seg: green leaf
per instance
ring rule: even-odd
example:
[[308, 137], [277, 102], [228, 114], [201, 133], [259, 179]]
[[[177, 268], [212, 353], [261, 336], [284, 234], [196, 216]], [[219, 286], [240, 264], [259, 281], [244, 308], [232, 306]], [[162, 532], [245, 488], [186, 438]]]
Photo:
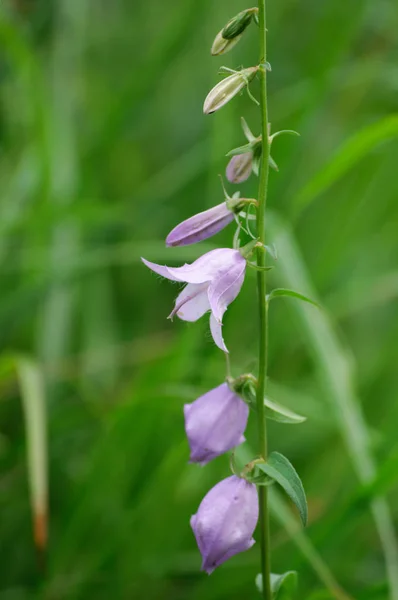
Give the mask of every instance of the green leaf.
[[[275, 402], [268, 398], [264, 398], [265, 414], [266, 418], [278, 422], [288, 424], [298, 424], [304, 422], [306, 418]], [[241, 390], [237, 390], [237, 393], [241, 394], [245, 400], [254, 411], [257, 407], [256, 392], [256, 388], [252, 381], [246, 381]]]
[[278, 483], [284, 490], [298, 508], [303, 525], [306, 526], [308, 519], [308, 510], [305, 492], [301, 480], [293, 466], [288, 459], [278, 452], [272, 452], [268, 458], [267, 462], [262, 464], [258, 464], [258, 468], [264, 472]]
[[[292, 600], [297, 588], [297, 572], [293, 571], [289, 571], [281, 575], [271, 574], [271, 587], [273, 596], [273, 600]], [[262, 574], [258, 574], [255, 581], [258, 590], [261, 594], [263, 590], [263, 585]]]
[[298, 299], [313, 305], [320, 308], [319, 304], [314, 301], [306, 296], [298, 292], [288, 289], [282, 288], [278, 288], [271, 291], [271, 293], [267, 295], [267, 301], [269, 302], [273, 299], [279, 297], [290, 297]]
[[278, 422], [288, 424], [299, 424], [305, 421], [306, 417], [302, 416], [279, 404], [264, 397], [265, 413], [266, 418]]

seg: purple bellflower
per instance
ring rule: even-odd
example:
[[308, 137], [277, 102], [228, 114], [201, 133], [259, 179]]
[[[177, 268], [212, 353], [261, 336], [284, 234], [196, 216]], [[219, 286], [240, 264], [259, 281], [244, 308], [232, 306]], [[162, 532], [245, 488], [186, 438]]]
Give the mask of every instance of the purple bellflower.
[[216, 234], [234, 220], [234, 209], [228, 201], [220, 204], [210, 209], [195, 215], [176, 226], [169, 234], [166, 239], [166, 246], [183, 246], [196, 243], [212, 236]]
[[227, 248], [213, 250], [203, 255], [191, 264], [186, 264], [181, 267], [176, 268], [159, 265], [148, 261], [142, 258], [143, 263], [156, 273], [170, 280], [187, 283], [186, 287], [181, 291], [176, 300], [175, 306], [169, 317], [176, 315], [183, 320], [192, 322], [197, 320], [207, 312], [211, 310], [210, 323], [210, 328], [214, 342], [223, 352], [228, 352], [222, 336], [222, 318], [228, 306], [238, 295], [244, 280], [246, 268], [246, 260], [239, 251]]
[[210, 574], [220, 565], [233, 556], [252, 547], [255, 542], [252, 537], [258, 520], [258, 498], [256, 486], [234, 475], [220, 482], [210, 490], [202, 501], [196, 514], [192, 516], [190, 523], [202, 556], [202, 570]]
[[244, 432], [246, 428], [249, 412], [249, 407], [237, 394], [230, 389], [226, 382], [199, 397], [194, 403], [184, 405], [185, 427], [191, 451], [190, 461], [204, 465], [216, 457], [232, 449], [245, 441]]

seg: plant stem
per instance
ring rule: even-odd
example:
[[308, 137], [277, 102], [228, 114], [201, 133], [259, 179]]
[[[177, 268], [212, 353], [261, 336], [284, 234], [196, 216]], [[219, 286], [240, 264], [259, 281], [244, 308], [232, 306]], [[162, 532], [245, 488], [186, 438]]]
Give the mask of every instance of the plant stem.
[[[257, 252], [257, 264], [261, 268], [257, 274], [259, 305], [259, 373], [257, 391], [257, 404], [259, 451], [261, 457], [267, 460], [267, 437], [264, 401], [267, 383], [268, 343], [268, 306], [266, 298], [266, 271], [262, 268], [266, 266], [266, 255], [263, 247], [258, 247]], [[262, 155], [258, 198], [257, 221], [257, 229], [259, 241], [264, 245], [266, 241], [266, 221], [265, 217], [269, 170], [269, 157], [270, 153], [268, 131], [267, 86], [267, 71], [263, 66], [259, 72], [261, 91], [260, 103], [262, 122]], [[268, 506], [268, 492], [266, 486], [259, 486], [259, 503], [261, 546], [261, 568], [263, 584], [263, 600], [272, 600], [272, 596], [270, 576], [271, 569], [270, 552], [269, 517]], [[260, 33], [260, 64], [265, 64], [267, 56], [266, 49], [266, 0], [258, 0], [259, 29]]]

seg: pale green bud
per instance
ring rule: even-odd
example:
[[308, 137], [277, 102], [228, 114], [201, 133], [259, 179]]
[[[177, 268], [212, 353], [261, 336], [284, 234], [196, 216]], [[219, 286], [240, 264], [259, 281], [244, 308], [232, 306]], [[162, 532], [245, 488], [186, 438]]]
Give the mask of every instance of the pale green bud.
[[232, 49], [241, 39], [242, 35], [238, 35], [232, 39], [225, 39], [222, 34], [221, 30], [217, 35], [214, 41], [213, 45], [211, 49], [211, 54], [214, 56], [218, 56], [226, 53]]
[[247, 68], [234, 73], [217, 84], [209, 93], [205, 100], [203, 110], [205, 114], [210, 114], [220, 109], [239, 93], [255, 76], [258, 71], [258, 66], [255, 67]]

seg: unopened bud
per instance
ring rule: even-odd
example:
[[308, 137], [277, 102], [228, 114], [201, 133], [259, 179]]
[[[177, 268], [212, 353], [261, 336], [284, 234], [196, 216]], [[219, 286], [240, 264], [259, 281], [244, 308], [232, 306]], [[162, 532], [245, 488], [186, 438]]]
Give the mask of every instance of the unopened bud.
[[248, 179], [252, 171], [253, 156], [252, 152], [247, 152], [242, 154], [233, 156], [229, 162], [226, 169], [226, 177], [230, 183], [238, 184], [242, 183]]
[[253, 15], [257, 12], [258, 8], [251, 8], [241, 12], [230, 20], [227, 24], [222, 31], [222, 36], [226, 39], [233, 39], [242, 34], [251, 22]]
[[250, 67], [234, 73], [217, 84], [209, 93], [205, 100], [203, 109], [205, 114], [210, 114], [215, 112], [221, 108], [233, 98], [254, 78], [258, 70], [258, 66], [254, 67]]
[[240, 40], [242, 36], [240, 34], [232, 39], [225, 39], [222, 34], [221, 30], [217, 35], [214, 41], [213, 45], [211, 49], [211, 54], [214, 56], [218, 56], [226, 53], [232, 49]]

